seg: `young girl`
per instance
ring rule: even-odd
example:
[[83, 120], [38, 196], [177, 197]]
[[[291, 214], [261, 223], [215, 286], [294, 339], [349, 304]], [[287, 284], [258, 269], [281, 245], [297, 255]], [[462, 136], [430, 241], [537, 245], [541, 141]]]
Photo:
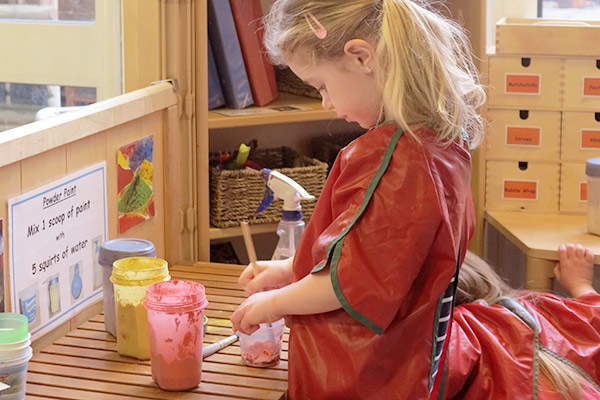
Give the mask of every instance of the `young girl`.
[[459, 274], [454, 320], [449, 347], [447, 373], [447, 398], [466, 399], [600, 399], [600, 296], [591, 285], [593, 276], [593, 253], [579, 245], [568, 244], [559, 247], [559, 262], [555, 269], [555, 276], [576, 300], [564, 299], [551, 294], [526, 291], [516, 291], [505, 284], [486, 262], [468, 252]]
[[338, 116], [369, 130], [341, 151], [333, 167], [293, 259], [261, 262], [249, 265], [238, 280], [251, 295], [231, 317], [233, 328], [250, 334], [259, 324], [290, 316], [289, 371], [289, 399], [418, 399], [437, 398], [445, 358], [456, 273], [474, 228], [474, 212], [470, 193], [471, 159], [468, 146], [479, 144], [483, 125], [477, 110], [485, 100], [468, 52], [468, 44], [460, 28], [417, 2], [406, 0], [276, 0], [265, 20], [265, 44], [274, 62], [289, 66], [296, 75], [320, 91], [325, 109], [336, 109]]

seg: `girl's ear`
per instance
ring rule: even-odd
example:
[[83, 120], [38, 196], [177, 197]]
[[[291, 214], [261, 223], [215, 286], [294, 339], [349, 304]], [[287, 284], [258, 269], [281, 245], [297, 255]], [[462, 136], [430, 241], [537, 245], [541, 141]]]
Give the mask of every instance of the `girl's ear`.
[[350, 68], [356, 71], [362, 71], [370, 74], [373, 70], [375, 65], [375, 50], [370, 43], [362, 39], [351, 39], [344, 46], [344, 51]]

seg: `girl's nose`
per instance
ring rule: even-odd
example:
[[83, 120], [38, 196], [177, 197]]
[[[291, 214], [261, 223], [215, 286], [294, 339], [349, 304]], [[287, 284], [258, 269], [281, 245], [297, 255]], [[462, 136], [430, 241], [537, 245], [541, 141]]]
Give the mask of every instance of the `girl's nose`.
[[322, 94], [322, 105], [323, 109], [328, 110], [333, 109], [333, 106], [329, 98], [326, 94]]

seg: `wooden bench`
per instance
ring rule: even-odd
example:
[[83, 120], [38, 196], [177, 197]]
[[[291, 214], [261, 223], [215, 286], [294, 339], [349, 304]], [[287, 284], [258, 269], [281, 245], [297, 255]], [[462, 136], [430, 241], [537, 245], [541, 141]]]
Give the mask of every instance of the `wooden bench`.
[[[80, 399], [84, 400], [149, 399], [285, 399], [287, 391], [287, 363], [288, 333], [286, 328], [281, 361], [277, 366], [269, 368], [254, 368], [244, 365], [240, 356], [239, 341], [206, 358], [203, 362], [202, 381], [198, 387], [188, 392], [169, 392], [161, 390], [152, 379], [150, 361], [140, 361], [117, 354], [116, 340], [104, 330], [104, 320], [102, 312], [35, 354], [28, 365], [26, 399]], [[169, 268], [172, 279], [200, 281], [205, 287], [209, 303], [205, 311], [210, 323], [204, 341], [205, 345], [233, 334], [229, 317], [246, 296], [237, 283], [237, 279], [244, 266], [209, 263], [199, 263], [194, 265], [176, 265]]]

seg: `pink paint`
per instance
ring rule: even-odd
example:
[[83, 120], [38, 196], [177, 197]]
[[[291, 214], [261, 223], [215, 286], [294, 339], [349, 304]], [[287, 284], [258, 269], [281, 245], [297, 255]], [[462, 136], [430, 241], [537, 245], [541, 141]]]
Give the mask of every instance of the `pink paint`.
[[148, 286], [144, 305], [148, 312], [148, 321], [152, 377], [159, 387], [165, 390], [174, 391], [187, 390], [196, 387], [201, 381], [203, 336], [203, 311], [208, 303], [206, 299], [204, 286], [200, 283], [188, 281], [166, 281], [156, 283]]

